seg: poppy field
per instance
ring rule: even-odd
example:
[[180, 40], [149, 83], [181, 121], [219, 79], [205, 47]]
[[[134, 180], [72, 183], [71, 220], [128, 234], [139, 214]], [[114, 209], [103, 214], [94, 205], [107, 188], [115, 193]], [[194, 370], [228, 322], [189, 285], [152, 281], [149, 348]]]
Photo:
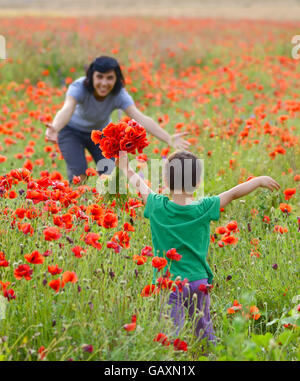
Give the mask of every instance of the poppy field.
[[[203, 20], [172, 18], [45, 18], [24, 17], [20, 18], [0, 18], [0, 34], [6, 39], [7, 59], [0, 62], [0, 359], [6, 361], [151, 360], [230, 361], [234, 360], [295, 361], [300, 357], [299, 343], [300, 299], [299, 290], [300, 170], [299, 165], [300, 61], [291, 57], [291, 38], [299, 33], [299, 22]], [[156, 285], [151, 285], [153, 267], [157, 266], [157, 258], [153, 255], [149, 221], [143, 217], [144, 207], [140, 197], [132, 192], [122, 205], [118, 200], [105, 200], [98, 191], [96, 166], [88, 152], [87, 182], [68, 182], [65, 164], [57, 145], [45, 141], [45, 124], [51, 122], [63, 103], [67, 86], [85, 73], [85, 68], [96, 56], [111, 55], [118, 59], [125, 75], [126, 87], [139, 109], [171, 133], [187, 131], [190, 150], [204, 160], [204, 196], [216, 195], [256, 176], [271, 175], [280, 185], [280, 190], [272, 192], [261, 188], [221, 210], [221, 220], [212, 223], [208, 262], [214, 274], [213, 286], [209, 291], [211, 299], [211, 316], [218, 342], [205, 352], [192, 333], [193, 321], [188, 320], [178, 337], [172, 333], [173, 324], [165, 303], [172, 287], [181, 287], [180, 281], [169, 286], [163, 279]], [[136, 158], [141, 173], [149, 160], [164, 158], [175, 149], [147, 134], [149, 145]], [[112, 118], [117, 123], [119, 115], [114, 111]]]

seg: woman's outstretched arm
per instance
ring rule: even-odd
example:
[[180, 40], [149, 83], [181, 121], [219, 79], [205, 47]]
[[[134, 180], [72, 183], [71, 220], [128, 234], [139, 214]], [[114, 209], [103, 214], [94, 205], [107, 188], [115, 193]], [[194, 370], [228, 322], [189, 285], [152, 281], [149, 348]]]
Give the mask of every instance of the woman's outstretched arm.
[[143, 126], [146, 130], [146, 131], [150, 133], [159, 139], [165, 142], [169, 145], [175, 148], [182, 149], [188, 149], [190, 143], [181, 137], [189, 134], [186, 132], [179, 133], [171, 135], [155, 122], [152, 118], [145, 115], [134, 105], [130, 105], [124, 112], [131, 118], [135, 120]]
[[63, 106], [57, 113], [52, 123], [50, 124], [46, 124], [47, 128], [46, 133], [46, 138], [50, 141], [57, 143], [57, 136], [58, 132], [68, 124], [75, 109], [77, 102], [71, 95], [67, 96], [65, 102]]

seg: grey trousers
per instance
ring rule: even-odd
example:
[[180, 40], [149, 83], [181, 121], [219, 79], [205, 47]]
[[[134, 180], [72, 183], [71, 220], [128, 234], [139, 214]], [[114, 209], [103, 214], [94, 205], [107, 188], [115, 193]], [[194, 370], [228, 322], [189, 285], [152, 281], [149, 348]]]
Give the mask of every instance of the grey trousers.
[[97, 172], [100, 174], [107, 174], [111, 173], [114, 167], [114, 159], [105, 159], [99, 146], [100, 145], [95, 145], [91, 138], [91, 132], [87, 131], [87, 132], [80, 131], [73, 128], [67, 125], [58, 133], [58, 144], [67, 166], [67, 173], [70, 184], [74, 177], [85, 173], [88, 167], [85, 155], [85, 148], [89, 151], [97, 166]]

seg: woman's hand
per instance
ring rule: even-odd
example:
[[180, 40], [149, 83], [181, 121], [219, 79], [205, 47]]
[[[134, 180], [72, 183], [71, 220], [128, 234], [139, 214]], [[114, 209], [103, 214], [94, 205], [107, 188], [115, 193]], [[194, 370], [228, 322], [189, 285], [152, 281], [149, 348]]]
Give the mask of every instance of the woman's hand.
[[160, 140], [165, 142], [169, 145], [177, 149], [187, 149], [191, 144], [181, 137], [188, 134], [188, 132], [184, 132], [178, 133], [171, 135], [159, 125], [151, 118], [143, 114], [135, 105], [131, 105], [124, 111], [130, 118], [135, 120], [139, 123], [145, 128], [147, 132], [151, 134]]
[[46, 125], [47, 127], [45, 135], [47, 141], [54, 142], [52, 143], [57, 143], [58, 141], [58, 134], [57, 132], [52, 125], [53, 124], [47, 123]]
[[171, 134], [169, 145], [177, 149], [188, 149], [190, 145], [190, 143], [182, 138], [182, 136], [184, 136], [188, 134], [188, 132], [183, 132], [172, 135]]

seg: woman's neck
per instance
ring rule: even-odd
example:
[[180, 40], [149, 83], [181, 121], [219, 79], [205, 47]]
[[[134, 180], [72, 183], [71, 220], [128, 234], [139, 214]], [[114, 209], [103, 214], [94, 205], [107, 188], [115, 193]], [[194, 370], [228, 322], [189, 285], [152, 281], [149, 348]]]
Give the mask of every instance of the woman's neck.
[[95, 92], [94, 91], [94, 96], [96, 100], [101, 102], [105, 100], [106, 96], [105, 97], [101, 97]]
[[185, 194], [187, 193], [177, 194], [171, 193], [172, 199], [173, 202], [180, 205], [187, 205], [191, 204], [194, 200], [192, 194]]

